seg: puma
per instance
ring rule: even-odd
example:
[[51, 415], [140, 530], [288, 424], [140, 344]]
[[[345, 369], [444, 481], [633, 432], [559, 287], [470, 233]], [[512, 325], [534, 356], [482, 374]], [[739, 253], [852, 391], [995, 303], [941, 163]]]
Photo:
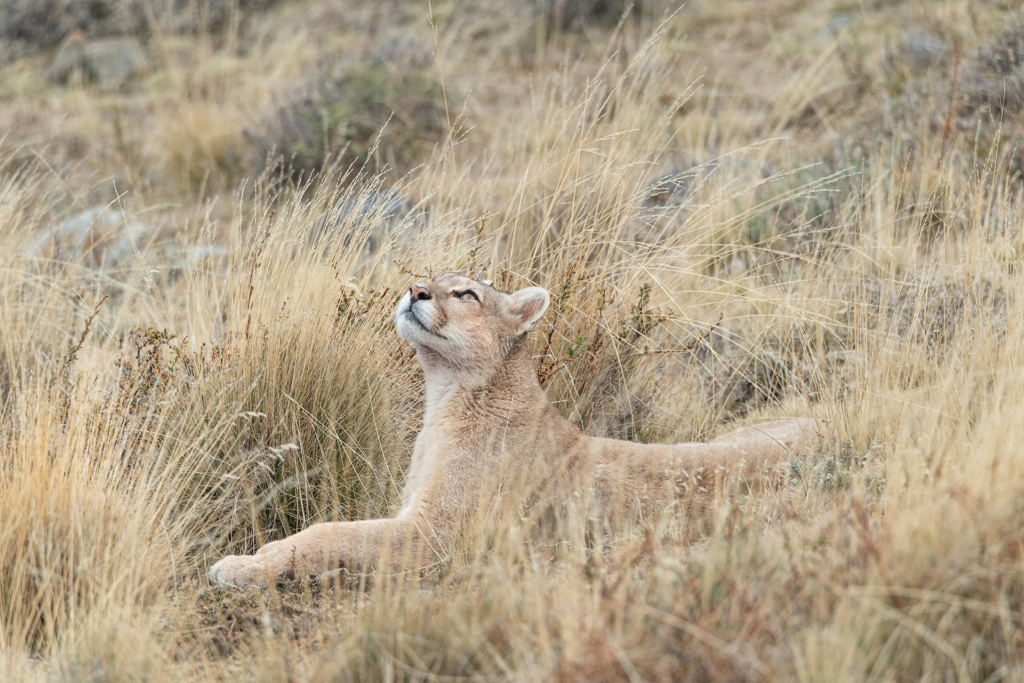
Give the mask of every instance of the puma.
[[738, 429], [707, 443], [652, 445], [585, 436], [547, 401], [528, 351], [527, 336], [549, 307], [549, 293], [537, 286], [506, 294], [487, 283], [448, 273], [432, 282], [413, 285], [397, 307], [397, 333], [414, 346], [426, 380], [426, 410], [409, 469], [401, 509], [394, 518], [317, 524], [287, 538], [264, 545], [254, 556], [226, 556], [208, 570], [212, 584], [224, 586], [259, 586], [283, 577], [316, 575], [328, 569], [343, 568], [353, 572], [423, 568], [443, 558], [454, 540], [499, 508], [556, 509], [573, 518], [619, 524], [656, 517], [682, 501], [704, 499], [724, 492], [726, 481], [770, 481], [792, 454], [809, 449], [817, 439], [821, 427], [815, 418], [781, 420]]

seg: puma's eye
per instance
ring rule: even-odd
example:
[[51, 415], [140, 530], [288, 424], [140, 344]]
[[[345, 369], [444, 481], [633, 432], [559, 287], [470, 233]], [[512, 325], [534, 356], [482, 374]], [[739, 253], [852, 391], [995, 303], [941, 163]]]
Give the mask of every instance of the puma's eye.
[[470, 290], [459, 292], [453, 292], [454, 295], [464, 302], [479, 301], [479, 300], [475, 293]]

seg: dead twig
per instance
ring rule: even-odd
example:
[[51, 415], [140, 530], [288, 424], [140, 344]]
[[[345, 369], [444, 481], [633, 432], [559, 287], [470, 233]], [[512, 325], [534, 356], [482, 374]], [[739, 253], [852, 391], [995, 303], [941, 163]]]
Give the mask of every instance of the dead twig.
[[271, 228], [276, 211], [272, 210], [268, 219], [267, 227], [254, 255], [249, 275], [249, 281], [247, 299], [247, 321], [245, 331], [245, 338], [248, 342], [250, 332], [252, 308], [252, 298], [254, 290], [253, 282], [254, 278], [255, 270], [262, 265], [259, 261], [261, 254], [270, 234]]
[[937, 170], [941, 168], [947, 149], [948, 142], [951, 134], [952, 122], [958, 81], [961, 52], [959, 40], [955, 40], [953, 54], [953, 75], [942, 140], [939, 155], [936, 166]]

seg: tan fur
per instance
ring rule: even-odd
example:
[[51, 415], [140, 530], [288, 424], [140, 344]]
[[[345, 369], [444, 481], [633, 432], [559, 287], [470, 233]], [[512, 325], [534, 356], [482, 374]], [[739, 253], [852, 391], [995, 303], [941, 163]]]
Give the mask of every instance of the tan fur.
[[618, 526], [657, 516], [680, 505], [707, 500], [724, 491], [724, 481], [756, 481], [778, 471], [790, 453], [807, 449], [820, 431], [814, 419], [783, 420], [735, 430], [709, 443], [647, 445], [585, 436], [547, 401], [527, 350], [526, 335], [547, 309], [549, 295], [538, 287], [507, 294], [472, 279], [450, 274], [424, 285], [414, 285], [399, 304], [396, 321], [397, 332], [414, 346], [426, 377], [426, 409], [423, 428], [416, 441], [400, 512], [392, 519], [318, 524], [283, 540], [267, 544], [253, 556], [227, 556], [210, 568], [210, 580], [217, 585], [262, 585], [272, 578], [314, 575], [337, 566], [353, 571], [425, 567], [443, 557], [455, 539], [487, 519], [493, 523], [495, 509], [568, 513], [567, 517]]

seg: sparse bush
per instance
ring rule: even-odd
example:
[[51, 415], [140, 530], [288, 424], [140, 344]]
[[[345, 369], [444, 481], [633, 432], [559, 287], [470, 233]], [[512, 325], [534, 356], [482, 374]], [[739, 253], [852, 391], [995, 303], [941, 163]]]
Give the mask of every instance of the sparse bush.
[[372, 61], [367, 63], [341, 64], [323, 70], [314, 81], [264, 115], [259, 127], [244, 133], [250, 147], [248, 167], [256, 176], [266, 170], [294, 178], [308, 178], [320, 170], [328, 160], [346, 169], [350, 167], [380, 172], [386, 169], [399, 176], [407, 172], [431, 146], [440, 140], [446, 128], [444, 103], [441, 86], [424, 70], [413, 67], [397, 74], [382, 62]]
[[550, 27], [568, 31], [580, 31], [591, 26], [614, 26], [624, 17], [639, 16], [644, 5], [655, 5], [651, 0], [599, 0], [533, 0], [540, 16], [545, 17]]
[[999, 120], [1004, 110], [1015, 112], [1024, 107], [1024, 23], [1018, 23], [1007, 28], [982, 48], [976, 58], [967, 65], [962, 91], [961, 115], [985, 114], [987, 121]]

